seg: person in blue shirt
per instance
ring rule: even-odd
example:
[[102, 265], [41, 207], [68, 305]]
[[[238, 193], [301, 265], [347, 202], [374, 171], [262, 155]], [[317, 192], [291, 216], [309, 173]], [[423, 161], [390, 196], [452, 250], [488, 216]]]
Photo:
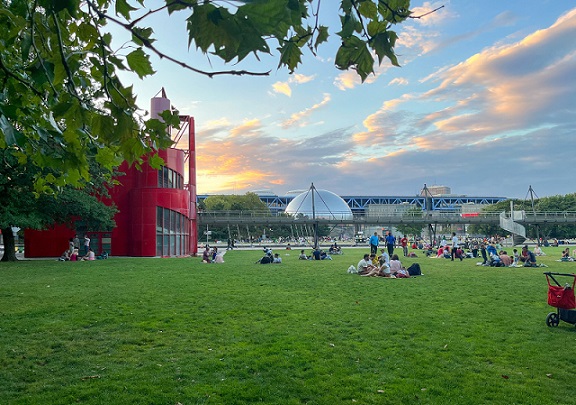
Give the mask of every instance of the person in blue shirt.
[[524, 245], [522, 249], [522, 257], [524, 257], [524, 267], [538, 267], [536, 263], [536, 257], [534, 253], [529, 250], [527, 245]]
[[388, 231], [386, 237], [385, 237], [387, 249], [390, 257], [393, 255], [396, 238], [394, 237], [390, 231]]
[[370, 246], [371, 254], [376, 254], [379, 243], [379, 238], [377, 232], [373, 232], [375, 233], [370, 237], [369, 242]]

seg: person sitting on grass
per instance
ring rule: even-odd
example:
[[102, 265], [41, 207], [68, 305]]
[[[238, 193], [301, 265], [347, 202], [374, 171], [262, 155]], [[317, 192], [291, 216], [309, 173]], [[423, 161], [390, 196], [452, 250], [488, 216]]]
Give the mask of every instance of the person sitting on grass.
[[490, 243], [486, 248], [486, 250], [487, 254], [490, 259], [495, 255], [496, 256], [498, 256], [498, 251], [494, 243]]
[[525, 259], [524, 260], [524, 267], [538, 267], [536, 261], [536, 257], [533, 252], [529, 250], [527, 245], [524, 245], [522, 249], [522, 255]]
[[321, 260], [321, 252], [319, 248], [315, 248], [312, 253], [312, 259], [315, 260]]
[[202, 256], [202, 263], [211, 263], [210, 251], [208, 246], [206, 246]]
[[323, 260], [332, 260], [332, 257], [329, 255], [323, 250], [321, 250], [320, 253], [320, 259]]
[[536, 246], [533, 253], [537, 256], [544, 256], [546, 255], [542, 250], [540, 246]]
[[273, 262], [271, 263], [278, 264], [282, 263], [282, 258], [278, 255], [280, 254], [276, 253], [274, 255]]
[[562, 254], [561, 261], [574, 261], [574, 258], [570, 256], [569, 248], [567, 248], [563, 250]]
[[304, 250], [301, 250], [299, 257], [299, 260], [311, 260], [309, 259], [311, 258], [306, 255]]
[[512, 256], [513, 262], [511, 266], [515, 267], [516, 266], [517, 266], [520, 259], [520, 254], [519, 254], [517, 249], [513, 249], [513, 254]]
[[70, 250], [65, 250], [62, 254], [58, 260], [61, 261], [69, 261], [70, 259], [70, 254], [71, 254]]
[[272, 254], [266, 253], [262, 258], [257, 261], [257, 263], [262, 264], [269, 264], [273, 263], [273, 258]]
[[381, 249], [381, 254], [378, 258], [380, 268], [381, 267], [386, 263], [389, 268], [390, 258], [390, 257], [387, 251], [387, 249]]
[[75, 248], [73, 252], [70, 256], [70, 261], [78, 261], [78, 257], [79, 253], [78, 249]]
[[430, 256], [433, 258], [442, 258], [444, 254], [444, 247], [440, 246], [437, 251], [436, 254], [436, 256]]
[[391, 274], [397, 278], [408, 278], [410, 277], [407, 271], [402, 264], [399, 259], [399, 257], [397, 254], [393, 254], [390, 261], [390, 270]]
[[499, 256], [501, 262], [503, 266], [508, 267], [512, 265], [512, 263], [513, 259], [508, 255], [506, 251], [500, 251]]
[[368, 273], [374, 267], [370, 259], [369, 254], [364, 254], [363, 258], [358, 262], [357, 267], [357, 274], [362, 275]]
[[94, 251], [90, 248], [88, 248], [88, 250], [87, 254], [83, 257], [82, 256], [82, 261], [91, 261], [95, 260], [95, 255]]

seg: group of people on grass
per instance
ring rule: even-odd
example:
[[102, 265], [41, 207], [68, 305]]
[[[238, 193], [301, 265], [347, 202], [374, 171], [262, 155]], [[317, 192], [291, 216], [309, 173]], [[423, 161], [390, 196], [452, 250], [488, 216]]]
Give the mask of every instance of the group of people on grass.
[[264, 247], [263, 249], [264, 253], [263, 257], [257, 261], [257, 263], [262, 264], [280, 264], [282, 263], [282, 259], [278, 253], [273, 253], [272, 249], [268, 247]]
[[61, 255], [58, 260], [61, 261], [90, 261], [104, 259], [108, 259], [108, 253], [104, 251], [99, 255], [97, 256], [90, 246], [90, 238], [85, 234], [83, 243], [84, 249], [84, 255], [80, 254], [80, 241], [77, 234], [75, 237], [69, 239], [69, 244], [68, 249], [64, 251]]
[[530, 251], [527, 245], [523, 246], [519, 253], [517, 249], [513, 249], [512, 255], [509, 255], [507, 251], [503, 250], [498, 251], [495, 245], [491, 243], [486, 248], [481, 250], [483, 262], [477, 263], [479, 265], [494, 267], [540, 267], [545, 265], [538, 265], [536, 259], [536, 255], [534, 252]]
[[108, 257], [107, 252], [103, 252], [101, 255], [97, 256], [93, 250], [90, 247], [85, 255], [80, 255], [78, 249], [73, 249], [71, 253], [69, 250], [64, 251], [60, 257], [58, 261], [92, 261], [98, 259], [107, 259]]
[[332, 257], [327, 253], [323, 250], [317, 247], [317, 248], [313, 249], [310, 255], [306, 255], [305, 250], [300, 250], [299, 260], [332, 260]]
[[207, 245], [206, 245], [202, 255], [202, 263], [224, 263], [224, 261], [223, 257], [226, 252], [227, 251], [221, 252], [219, 252], [217, 247], [213, 247], [211, 248]]
[[410, 271], [403, 266], [397, 254], [392, 254], [391, 257], [385, 249], [381, 249], [381, 255], [378, 256], [374, 253], [364, 254], [362, 259], [358, 263], [355, 270], [349, 272], [354, 272], [361, 276], [368, 277], [400, 278], [410, 278], [411, 276]]

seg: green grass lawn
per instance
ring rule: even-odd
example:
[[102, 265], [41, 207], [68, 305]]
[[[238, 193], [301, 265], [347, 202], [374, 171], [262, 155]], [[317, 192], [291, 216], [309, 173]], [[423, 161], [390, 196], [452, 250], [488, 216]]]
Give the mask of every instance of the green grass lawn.
[[545, 326], [545, 317], [552, 309], [546, 303], [547, 286], [543, 271], [576, 272], [576, 263], [557, 263], [561, 249], [547, 248], [548, 256], [539, 260], [549, 265], [549, 269], [495, 268], [476, 266], [476, 258], [461, 262], [421, 257], [403, 260], [404, 264], [420, 263], [425, 276], [411, 279], [366, 278], [346, 273], [347, 267], [359, 261], [364, 250], [348, 249], [332, 261], [297, 261], [298, 251], [280, 251], [285, 262], [280, 265], [256, 265], [260, 251], [233, 251], [226, 253], [224, 264], [201, 264], [199, 258], [175, 259], [112, 259], [92, 262], [26, 261], [0, 264], [0, 404], [336, 404], [576, 404], [574, 389], [576, 327], [562, 321], [557, 329]]

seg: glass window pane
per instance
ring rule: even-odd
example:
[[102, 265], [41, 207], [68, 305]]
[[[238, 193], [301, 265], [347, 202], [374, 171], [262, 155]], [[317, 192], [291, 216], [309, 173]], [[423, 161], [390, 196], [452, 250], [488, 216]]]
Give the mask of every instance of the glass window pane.
[[169, 233], [170, 219], [170, 210], [169, 210], [165, 208], [163, 209], [164, 215], [163, 230], [163, 234], [167, 234]]
[[158, 256], [162, 256], [163, 242], [163, 238], [161, 234], [157, 234], [156, 239], [156, 255]]
[[170, 255], [175, 255], [175, 249], [176, 251], [175, 245], [176, 237], [175, 235], [171, 235], [170, 238]]
[[163, 230], [163, 208], [161, 207], [157, 207], [157, 221], [156, 232], [162, 234]]
[[167, 167], [163, 167], [163, 186], [164, 188], [168, 187], [168, 183], [169, 169]]
[[162, 254], [163, 256], [167, 256], [170, 255], [170, 250], [169, 248], [170, 240], [169, 236], [165, 236], [163, 239], [163, 249]]

